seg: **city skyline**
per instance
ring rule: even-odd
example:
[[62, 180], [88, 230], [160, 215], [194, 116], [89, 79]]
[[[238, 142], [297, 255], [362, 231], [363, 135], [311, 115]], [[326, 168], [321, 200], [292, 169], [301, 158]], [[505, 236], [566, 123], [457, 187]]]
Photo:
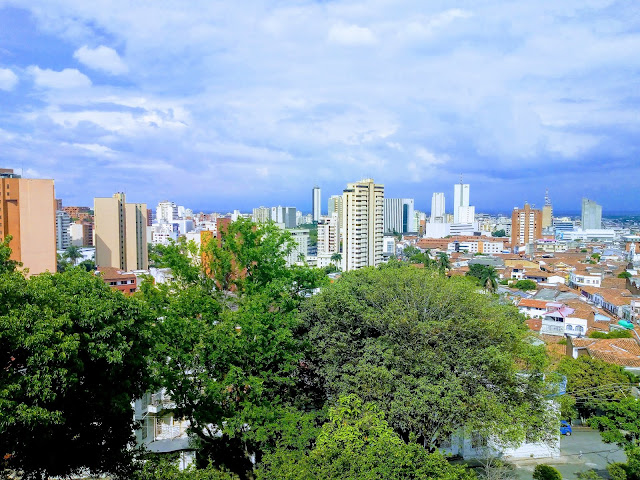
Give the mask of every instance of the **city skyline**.
[[168, 197], [195, 210], [249, 210], [260, 205], [293, 205], [306, 212], [311, 211], [309, 190], [317, 183], [325, 199], [341, 193], [346, 183], [369, 177], [385, 185], [385, 197], [415, 199], [415, 208], [429, 213], [432, 192], [444, 192], [449, 203], [460, 174], [471, 187], [476, 212], [505, 212], [526, 202], [542, 208], [547, 187], [556, 213], [578, 214], [583, 195], [596, 200], [606, 214], [640, 211], [634, 182], [640, 172], [636, 139], [640, 124], [635, 88], [640, 60], [635, 53], [640, 46], [636, 4], [605, 1], [520, 4], [488, 1], [457, 7], [449, 2], [391, 4], [377, 0], [363, 4], [345, 1], [266, 4], [250, 1], [241, 7], [225, 2], [188, 5], [159, 3], [133, 6], [127, 3], [88, 4], [74, 0], [17, 2], [0, 0], [0, 103], [0, 166], [22, 172], [25, 178], [54, 178], [57, 196], [68, 205], [91, 205], [92, 199], [121, 191], [134, 201], [153, 205]]

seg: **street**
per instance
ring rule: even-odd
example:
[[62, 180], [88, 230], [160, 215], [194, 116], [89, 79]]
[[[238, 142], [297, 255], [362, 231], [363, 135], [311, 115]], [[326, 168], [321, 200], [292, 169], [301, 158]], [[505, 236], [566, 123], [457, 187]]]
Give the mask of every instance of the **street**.
[[542, 463], [552, 465], [562, 473], [563, 479], [576, 479], [576, 473], [592, 469], [605, 478], [608, 478], [606, 468], [608, 463], [621, 462], [626, 462], [626, 454], [616, 445], [602, 442], [599, 432], [585, 427], [573, 427], [573, 435], [561, 437], [561, 457], [550, 459], [529, 459], [513, 461], [517, 468], [518, 477], [522, 480], [531, 480], [535, 465]]

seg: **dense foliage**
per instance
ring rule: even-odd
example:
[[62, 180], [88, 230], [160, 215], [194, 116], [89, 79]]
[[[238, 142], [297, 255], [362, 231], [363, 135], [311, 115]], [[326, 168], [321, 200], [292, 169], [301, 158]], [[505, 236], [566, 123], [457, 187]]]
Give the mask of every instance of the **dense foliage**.
[[413, 434], [430, 450], [461, 426], [507, 442], [522, 440], [526, 432], [533, 437], [543, 435], [547, 406], [543, 398], [546, 392], [541, 373], [546, 359], [543, 347], [535, 347], [524, 340], [528, 332], [513, 307], [501, 305], [491, 297], [471, 292], [466, 278], [446, 278], [432, 271], [399, 265], [382, 269], [364, 269], [348, 273], [338, 282], [326, 288], [303, 306], [303, 315], [309, 331], [309, 342], [315, 348], [309, 362], [318, 373], [328, 397], [356, 393], [367, 402], [374, 402], [384, 411], [390, 425], [407, 442]]
[[73, 269], [63, 274], [44, 274], [27, 279], [21, 273], [11, 272], [0, 275], [0, 427], [0, 451], [5, 457], [5, 467], [24, 472], [24, 478], [38, 478], [42, 475], [65, 475], [87, 468], [95, 472], [127, 473], [131, 455], [133, 420], [130, 406], [133, 399], [142, 395], [148, 389], [150, 374], [146, 363], [153, 342], [150, 333], [152, 318], [144, 303], [108, 289], [101, 279], [80, 269]]

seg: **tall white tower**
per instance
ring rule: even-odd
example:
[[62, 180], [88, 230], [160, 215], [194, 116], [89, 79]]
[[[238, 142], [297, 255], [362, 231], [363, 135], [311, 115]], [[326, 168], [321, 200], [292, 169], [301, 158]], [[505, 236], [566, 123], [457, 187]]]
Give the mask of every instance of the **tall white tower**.
[[430, 223], [445, 223], [445, 194], [442, 192], [434, 192], [432, 196], [431, 208], [431, 212]]
[[313, 221], [317, 223], [320, 219], [321, 213], [321, 190], [318, 186], [314, 186], [312, 193], [312, 211]]

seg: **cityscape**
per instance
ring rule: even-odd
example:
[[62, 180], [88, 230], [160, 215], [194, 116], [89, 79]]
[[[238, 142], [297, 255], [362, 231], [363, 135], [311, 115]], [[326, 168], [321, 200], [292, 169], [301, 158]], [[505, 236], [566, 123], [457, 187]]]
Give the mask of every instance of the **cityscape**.
[[609, 0], [435, 2], [367, 0], [301, 0], [232, 2], [0, 0], [0, 477], [15, 480], [640, 480], [640, 233], [639, 146], [640, 3]]

